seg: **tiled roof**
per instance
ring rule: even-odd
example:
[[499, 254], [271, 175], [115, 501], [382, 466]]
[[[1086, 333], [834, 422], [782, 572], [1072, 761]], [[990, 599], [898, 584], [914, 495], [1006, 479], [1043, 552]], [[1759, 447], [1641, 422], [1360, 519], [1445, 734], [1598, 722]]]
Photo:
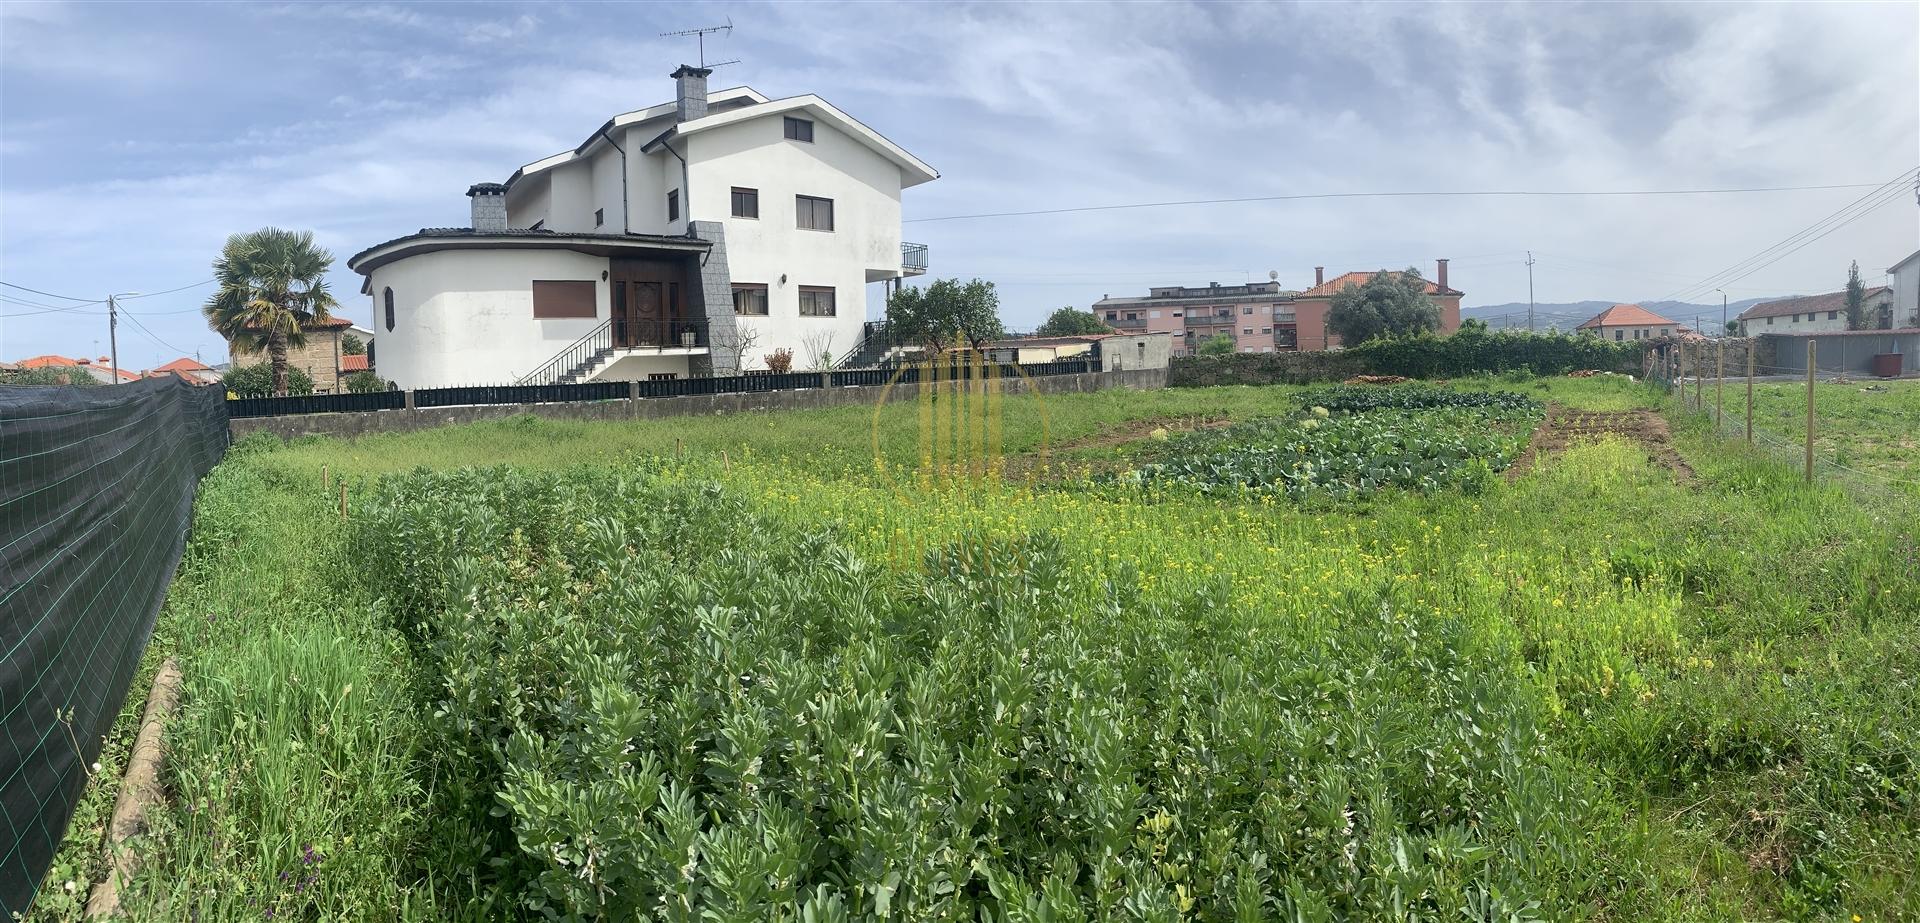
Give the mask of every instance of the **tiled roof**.
[[1650, 326], [1677, 325], [1677, 322], [1649, 311], [1636, 304], [1615, 304], [1579, 326], [1575, 329], [1585, 329], [1618, 326]]
[[1906, 336], [1920, 334], [1920, 327], [1904, 327], [1906, 328], [1839, 331], [1797, 331], [1785, 330], [1776, 332], [1772, 331], [1764, 331], [1758, 335], [1773, 337], [1812, 338], [1837, 337], [1900, 336]]
[[[1324, 297], [1328, 297], [1347, 287], [1362, 285], [1378, 272], [1386, 272], [1391, 270], [1381, 270], [1374, 272], [1348, 272], [1300, 293], [1296, 297], [1302, 299]], [[1460, 295], [1464, 293], [1450, 287], [1444, 291], [1436, 284], [1422, 278], [1424, 293], [1428, 295]]]
[[[1791, 298], [1757, 304], [1744, 311], [1737, 317], [1742, 320], [1777, 316], [1786, 316], [1803, 313], [1842, 312], [1846, 311], [1846, 292], [1841, 291], [1829, 293]], [[1865, 289], [1864, 297], [1869, 300], [1892, 291], [1888, 286], [1877, 286]]]
[[60, 367], [81, 365], [79, 361], [67, 357], [56, 355], [42, 355], [21, 360], [16, 364], [21, 368]]
[[162, 372], [185, 371], [196, 371], [211, 370], [209, 367], [191, 358], [183, 357], [157, 367], [150, 371]]
[[369, 369], [368, 358], [366, 355], [341, 355], [339, 370], [344, 372], [357, 371], [364, 371]]

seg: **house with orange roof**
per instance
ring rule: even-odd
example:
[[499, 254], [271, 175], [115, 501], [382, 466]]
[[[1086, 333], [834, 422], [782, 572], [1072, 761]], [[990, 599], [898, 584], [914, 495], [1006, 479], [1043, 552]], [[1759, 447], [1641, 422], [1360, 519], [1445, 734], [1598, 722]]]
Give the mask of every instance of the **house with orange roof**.
[[1617, 341], [1644, 340], [1689, 333], [1688, 329], [1677, 322], [1647, 310], [1636, 304], [1615, 304], [1575, 328], [1577, 332]]
[[145, 373], [146, 377], [165, 377], [171, 375], [196, 385], [213, 384], [220, 382], [221, 373], [189, 357], [183, 357], [149, 370]]
[[137, 373], [111, 367], [111, 358], [103, 356], [95, 360], [83, 358], [78, 359], [49, 354], [20, 360], [16, 365], [21, 369], [44, 368], [73, 368], [102, 383], [123, 383], [139, 380], [141, 376]]
[[[1293, 325], [1294, 338], [1300, 350], [1318, 350], [1339, 348], [1342, 344], [1340, 336], [1327, 329], [1326, 320], [1334, 296], [1344, 289], [1362, 285], [1384, 269], [1371, 272], [1348, 272], [1329, 280], [1324, 278], [1324, 267], [1315, 267], [1316, 282], [1313, 287], [1294, 296]], [[1440, 309], [1439, 334], [1446, 335], [1458, 331], [1461, 320], [1460, 309], [1463, 292], [1448, 286], [1448, 259], [1437, 259], [1436, 264], [1436, 278], [1430, 281], [1422, 278], [1423, 291]]]

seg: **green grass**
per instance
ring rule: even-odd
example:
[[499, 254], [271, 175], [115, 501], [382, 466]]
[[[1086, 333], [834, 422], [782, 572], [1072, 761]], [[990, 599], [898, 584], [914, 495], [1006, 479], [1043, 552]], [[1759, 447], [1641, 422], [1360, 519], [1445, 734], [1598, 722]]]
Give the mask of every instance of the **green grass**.
[[[1920, 380], [1879, 381], [1863, 379], [1846, 383], [1818, 382], [1815, 389], [1815, 458], [1863, 473], [1872, 481], [1885, 483], [1920, 497]], [[1806, 389], [1804, 383], [1763, 383], [1754, 387], [1754, 421], [1756, 430], [1796, 447], [1803, 446], [1806, 429]], [[1734, 425], [1744, 425], [1745, 399], [1744, 383], [1727, 382], [1727, 419]], [[1706, 399], [1712, 405], [1711, 384]]]
[[[615, 919], [695, 904], [720, 919], [863, 917], [882, 905], [899, 918], [953, 917], [1378, 918], [1399, 912], [1551, 919], [1897, 919], [1920, 912], [1920, 549], [1911, 512], [1862, 501], [1680, 421], [1674, 438], [1699, 480], [1689, 487], [1616, 440], [1583, 445], [1483, 491], [1377, 492], [1329, 509], [1262, 497], [1133, 496], [1052, 476], [1029, 486], [921, 485], [897, 474], [919, 454], [917, 407], [883, 410], [878, 442], [893, 471], [876, 473], [868, 409], [589, 425], [517, 420], [402, 435], [240, 446], [202, 488], [194, 541], [161, 621], [152, 653], [181, 656], [187, 683], [169, 780], [177, 790], [132, 903], [136, 919], [392, 919], [494, 919], [550, 910]], [[1228, 388], [1061, 396], [1007, 407], [1004, 440], [1011, 456], [1051, 444], [1058, 460], [1125, 466], [1166, 446], [1150, 430], [1294, 414], [1296, 388]], [[1662, 405], [1656, 393], [1618, 378], [1457, 381], [1598, 410]], [[343, 527], [319, 479], [349, 477], [355, 518]]]

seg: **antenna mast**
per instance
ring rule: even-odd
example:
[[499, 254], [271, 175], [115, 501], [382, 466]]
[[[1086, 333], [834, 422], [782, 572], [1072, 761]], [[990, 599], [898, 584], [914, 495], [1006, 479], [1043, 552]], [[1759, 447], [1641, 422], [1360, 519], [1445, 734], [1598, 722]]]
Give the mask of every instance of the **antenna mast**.
[[660, 37], [674, 37], [691, 35], [696, 37], [699, 51], [699, 67], [705, 69], [739, 62], [739, 59], [717, 62], [711, 65], [707, 64], [704, 59], [704, 39], [707, 34], [726, 33], [730, 35], [733, 25], [729, 16], [725, 25], [682, 30], [660, 33]]

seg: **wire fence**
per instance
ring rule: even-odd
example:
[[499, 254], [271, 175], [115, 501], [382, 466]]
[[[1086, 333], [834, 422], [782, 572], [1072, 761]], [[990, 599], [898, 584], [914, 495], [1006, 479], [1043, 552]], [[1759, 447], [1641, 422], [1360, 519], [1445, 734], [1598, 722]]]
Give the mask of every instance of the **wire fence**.
[[[1697, 344], [1656, 360], [1649, 369], [1649, 379], [1672, 395], [1683, 411], [1703, 416], [1721, 437], [1746, 441], [1754, 450], [1800, 469], [1808, 481], [1835, 481], [1879, 497], [1909, 501], [1920, 499], [1920, 448], [1907, 453], [1900, 447], [1920, 439], [1920, 379], [1881, 379], [1851, 369], [1820, 366], [1817, 348], [1808, 352], [1806, 364], [1795, 367], [1761, 362], [1744, 354], [1732, 363], [1724, 361], [1716, 345]], [[1881, 465], [1843, 449], [1840, 439], [1891, 440], [1892, 459]], [[1843, 394], [1872, 395], [1865, 407], [1837, 408]], [[1791, 404], [1794, 418], [1785, 425], [1778, 409]], [[1864, 432], [1863, 426], [1877, 425], [1881, 432]]]
[[56, 851], [106, 735], [119, 712], [185, 543], [195, 488], [228, 445], [228, 418], [220, 389], [193, 387], [171, 376], [108, 388], [0, 387], [0, 734], [0, 920], [25, 913]]

